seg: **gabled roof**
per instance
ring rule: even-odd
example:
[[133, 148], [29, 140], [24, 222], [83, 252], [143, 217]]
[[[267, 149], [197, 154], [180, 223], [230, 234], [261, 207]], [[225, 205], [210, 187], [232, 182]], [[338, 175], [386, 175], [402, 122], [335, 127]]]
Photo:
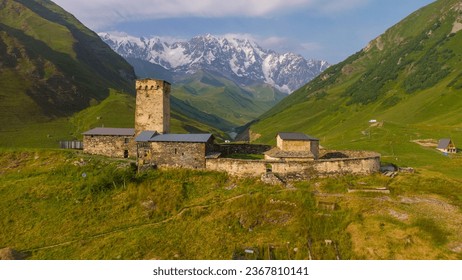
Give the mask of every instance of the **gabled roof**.
[[311, 141], [309, 140], [319, 141], [319, 139], [313, 137], [302, 133], [285, 132], [282, 132], [278, 133], [279, 137], [284, 140], [296, 140]]
[[135, 128], [114, 128], [101, 127], [97, 128], [94, 128], [90, 130], [83, 133], [81, 134], [86, 135], [116, 136], [134, 136], [135, 132]]
[[446, 138], [444, 139], [440, 139], [438, 145], [437, 149], [444, 149], [448, 148], [449, 144], [450, 146], [451, 140], [452, 139]]
[[142, 131], [135, 140], [137, 142], [179, 142], [200, 143], [206, 143], [214, 136], [211, 134], [159, 134], [154, 131]]
[[142, 131], [135, 139], [136, 142], [149, 142], [154, 136], [158, 134], [156, 131]]

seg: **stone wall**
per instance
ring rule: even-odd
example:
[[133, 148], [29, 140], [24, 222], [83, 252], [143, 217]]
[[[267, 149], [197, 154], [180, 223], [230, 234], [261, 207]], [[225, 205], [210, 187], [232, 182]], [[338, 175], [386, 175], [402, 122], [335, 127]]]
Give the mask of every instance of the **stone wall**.
[[303, 140], [287, 140], [281, 139], [279, 135], [278, 135], [276, 141], [277, 139], [277, 147], [283, 151], [310, 151], [311, 147], [310, 142], [311, 144], [311, 141]]
[[353, 174], [369, 174], [380, 171], [380, 155], [376, 153], [371, 153], [362, 157], [353, 158], [337, 159], [321, 160], [315, 162], [315, 170], [322, 175]]
[[319, 177], [350, 174], [359, 174], [363, 175], [378, 172], [380, 169], [380, 155], [375, 153], [364, 153], [362, 157], [348, 158], [342, 158], [321, 160], [300, 162], [275, 162], [271, 163], [272, 167], [272, 171], [289, 179], [308, 179], [314, 177]]
[[136, 158], [136, 146], [133, 136], [112, 136], [90, 135], [84, 135], [83, 142], [83, 151], [90, 154], [101, 155], [112, 157], [117, 157], [121, 158], [128, 157]]
[[219, 152], [223, 155], [238, 154], [262, 154], [265, 152], [270, 150], [271, 146], [267, 145], [245, 144], [217, 144], [214, 148], [215, 152]]
[[172, 142], [152, 142], [146, 144], [150, 147], [139, 148], [139, 163], [142, 165], [148, 165], [160, 167], [164, 166], [169, 167], [198, 168], [205, 168], [206, 143], [194, 143]]
[[[274, 161], [260, 160], [250, 160], [228, 159], [221, 158], [215, 159], [206, 159], [206, 169], [226, 172], [233, 176], [255, 177], [259, 177], [269, 170], [286, 179], [307, 179], [317, 177], [350, 174], [369, 174], [380, 171], [380, 155], [373, 152], [352, 152], [356, 157], [297, 162]], [[349, 154], [345, 150], [342, 154]]]
[[258, 177], [265, 173], [266, 173], [266, 168], [267, 162], [263, 160], [249, 160], [233, 159], [219, 158], [217, 159], [206, 159], [206, 169], [224, 172], [226, 172], [231, 175], [241, 177]]

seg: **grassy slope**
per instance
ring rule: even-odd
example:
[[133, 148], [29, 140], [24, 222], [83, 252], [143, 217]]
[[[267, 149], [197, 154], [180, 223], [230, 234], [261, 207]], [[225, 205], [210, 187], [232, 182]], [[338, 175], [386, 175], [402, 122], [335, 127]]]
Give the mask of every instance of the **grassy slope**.
[[[300, 131], [320, 138], [322, 146], [338, 149], [365, 149], [378, 151], [382, 154], [385, 161], [427, 169], [462, 179], [462, 174], [458, 171], [459, 165], [454, 165], [452, 157], [445, 157], [431, 148], [423, 147], [409, 141], [419, 139], [437, 139], [451, 137], [458, 146], [462, 141], [461, 100], [462, 89], [455, 85], [460, 77], [462, 54], [459, 47], [462, 43], [462, 32], [448, 36], [455, 20], [454, 12], [445, 12], [444, 17], [438, 11], [445, 11], [457, 1], [438, 1], [415, 13], [372, 42], [367, 49], [356, 54], [340, 64], [333, 66], [322, 75], [284, 100], [278, 105], [263, 115], [260, 122], [252, 125], [251, 130], [258, 143], [274, 143], [274, 135], [280, 131]], [[418, 72], [427, 75], [427, 81], [434, 78], [431, 73], [426, 73], [424, 68], [439, 62], [442, 69], [452, 69], [445, 75], [436, 77], [433, 85], [418, 81]], [[380, 127], [370, 126], [368, 120], [376, 119], [384, 124]], [[435, 49], [438, 54], [433, 62], [427, 65], [429, 60]], [[410, 85], [418, 90], [408, 91]], [[451, 52], [449, 58], [444, 55]]]
[[[84, 102], [91, 98], [102, 99], [108, 95], [108, 87], [132, 91], [130, 76], [134, 79], [133, 68], [103, 43], [95, 33], [85, 27], [72, 16], [50, 1], [12, 1], [8, 0], [1, 10], [1, 28], [6, 46], [5, 53], [15, 56], [19, 67], [11, 68], [18, 73], [17, 80], [28, 80], [35, 84], [41, 85], [51, 91], [50, 96], [58, 95], [59, 99], [53, 101], [63, 103], [40, 103], [38, 95], [36, 102], [45, 109], [52, 110], [52, 106], [64, 105], [71, 106], [65, 102], [71, 102], [74, 110], [83, 106], [80, 102]], [[74, 89], [76, 97], [64, 96]], [[73, 88], [66, 83], [72, 82]], [[4, 66], [8, 70], [8, 65]]]
[[[2, 214], [0, 220], [0, 248], [7, 246], [26, 253], [30, 259], [228, 259], [241, 257], [270, 259], [308, 259], [308, 240], [312, 247], [311, 253], [314, 259], [336, 259], [334, 247], [324, 245], [324, 239], [331, 239], [337, 244], [341, 259], [461, 259], [460, 248], [462, 238], [459, 228], [462, 218], [458, 209], [462, 204], [451, 192], [435, 188], [436, 179], [450, 188], [460, 190], [460, 184], [448, 179], [438, 179], [424, 174], [404, 175], [392, 179], [376, 175], [365, 177], [342, 177], [295, 183], [295, 190], [263, 184], [257, 180], [233, 178], [221, 173], [203, 171], [173, 170], [156, 171], [136, 176], [132, 172], [128, 162], [89, 156], [73, 152], [46, 150], [1, 150], [0, 155], [0, 207]], [[388, 186], [392, 191], [391, 195], [346, 194], [346, 187], [379, 187]], [[316, 201], [336, 202], [340, 207], [332, 212], [316, 208]], [[245, 256], [245, 248], [253, 248], [258, 254]], [[324, 196], [314, 196], [315, 192]]]

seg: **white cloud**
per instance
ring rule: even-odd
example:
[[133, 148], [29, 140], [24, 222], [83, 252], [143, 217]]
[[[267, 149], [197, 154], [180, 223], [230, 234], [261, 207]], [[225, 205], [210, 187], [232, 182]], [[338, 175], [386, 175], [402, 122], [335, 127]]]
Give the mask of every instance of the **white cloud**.
[[371, 1], [372, 0], [317, 0], [315, 5], [317, 9], [325, 13], [337, 13], [354, 9], [365, 5]]
[[259, 0], [234, 0], [230, 1], [214, 0], [104, 0], [55, 0], [53, 1], [72, 13], [87, 25], [93, 28], [98, 28], [109, 27], [115, 23], [120, 22], [133, 21], [139, 19], [154, 19], [188, 17], [207, 17], [211, 18], [226, 17], [262, 17], [275, 15], [301, 9], [314, 10], [328, 13], [342, 11], [346, 9], [352, 9], [371, 0], [267, 0], [263, 1]]
[[300, 44], [301, 49], [306, 52], [306, 51], [310, 52], [311, 51], [318, 51], [322, 49], [322, 45], [320, 43], [314, 42], [305, 42]]

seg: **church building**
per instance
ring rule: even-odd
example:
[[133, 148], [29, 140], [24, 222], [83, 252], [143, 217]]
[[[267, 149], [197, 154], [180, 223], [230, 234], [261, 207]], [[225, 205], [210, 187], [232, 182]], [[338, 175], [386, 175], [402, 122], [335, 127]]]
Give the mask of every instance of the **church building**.
[[85, 153], [124, 158], [136, 158], [139, 166], [147, 166], [158, 167], [165, 166], [195, 168], [205, 168], [205, 156], [213, 150], [214, 138], [212, 134], [170, 134], [170, 96], [171, 86], [167, 81], [150, 79], [136, 80], [136, 95], [135, 128], [95, 128], [83, 133], [83, 148]]

